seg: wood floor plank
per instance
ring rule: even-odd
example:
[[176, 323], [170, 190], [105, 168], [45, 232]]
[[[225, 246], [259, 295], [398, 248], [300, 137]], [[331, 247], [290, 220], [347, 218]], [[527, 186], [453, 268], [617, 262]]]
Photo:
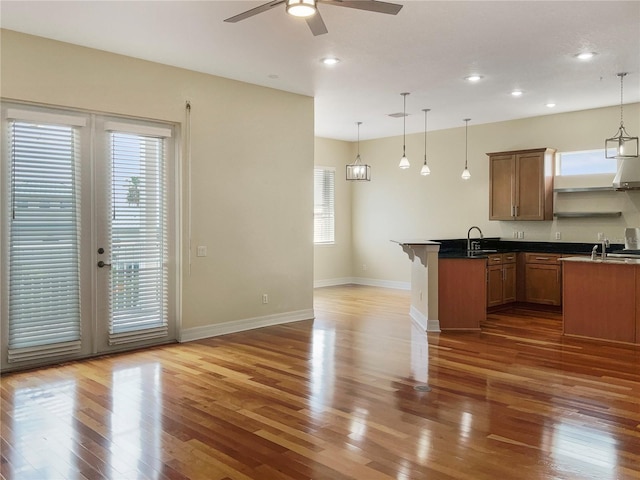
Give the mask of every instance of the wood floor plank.
[[[239, 333], [2, 376], [0, 388], [0, 479], [106, 479], [153, 478], [161, 480], [348, 480], [428, 479], [432, 480], [561, 479], [640, 480], [640, 347], [563, 337], [561, 313], [522, 305], [489, 313], [479, 332], [427, 334], [418, 330], [409, 317], [409, 292], [374, 287], [343, 286], [315, 289], [315, 319]], [[427, 384], [429, 391], [415, 390]]]

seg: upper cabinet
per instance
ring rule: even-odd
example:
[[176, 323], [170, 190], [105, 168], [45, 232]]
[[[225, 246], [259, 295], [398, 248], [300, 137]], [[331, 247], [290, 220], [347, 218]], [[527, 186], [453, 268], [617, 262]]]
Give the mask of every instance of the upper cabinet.
[[537, 149], [503, 152], [488, 153], [490, 164], [490, 191], [489, 220], [553, 220], [553, 190], [554, 156], [556, 150], [548, 148]]

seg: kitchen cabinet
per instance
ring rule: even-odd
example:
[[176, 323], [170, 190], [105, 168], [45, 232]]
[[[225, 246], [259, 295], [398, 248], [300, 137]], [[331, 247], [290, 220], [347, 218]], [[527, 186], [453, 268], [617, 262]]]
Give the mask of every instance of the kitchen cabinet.
[[640, 344], [640, 312], [636, 309], [640, 304], [640, 264], [627, 264], [623, 261], [619, 262], [608, 262], [574, 261], [570, 259], [563, 261], [564, 275], [563, 328], [564, 334], [621, 342]]
[[488, 256], [487, 261], [487, 307], [492, 307], [502, 305], [516, 301], [516, 253], [505, 253], [503, 254], [493, 254]]
[[488, 153], [490, 164], [490, 191], [489, 220], [553, 220], [553, 179], [555, 150], [548, 148], [503, 152]]
[[559, 260], [562, 255], [558, 254], [549, 254], [525, 253], [525, 302], [558, 306], [562, 304], [562, 295], [561, 266]]
[[441, 330], [468, 330], [475, 331], [480, 330], [480, 323], [486, 319], [486, 258], [440, 258], [438, 265], [438, 316]]

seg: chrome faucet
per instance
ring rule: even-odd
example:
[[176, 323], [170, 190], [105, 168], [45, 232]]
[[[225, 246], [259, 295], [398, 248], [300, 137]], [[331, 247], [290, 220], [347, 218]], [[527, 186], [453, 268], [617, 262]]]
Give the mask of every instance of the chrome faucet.
[[609, 240], [607, 238], [603, 238], [601, 242], [602, 249], [601, 253], [601, 257], [602, 261], [605, 261], [607, 256], [606, 249], [610, 244]]
[[467, 235], [467, 251], [469, 251], [473, 250], [472, 247], [472, 243], [470, 238], [470, 234], [473, 229], [477, 229], [480, 235], [480, 239], [483, 239], [483, 235], [481, 230], [478, 226], [473, 226], [469, 228]]
[[[604, 238], [601, 241], [601, 252], [600, 257], [602, 261], [605, 261], [607, 257], [606, 248], [610, 246], [610, 242], [608, 239]], [[592, 249], [591, 256], [591, 260], [596, 260], [597, 258], [597, 254], [598, 244], [595, 244]]]

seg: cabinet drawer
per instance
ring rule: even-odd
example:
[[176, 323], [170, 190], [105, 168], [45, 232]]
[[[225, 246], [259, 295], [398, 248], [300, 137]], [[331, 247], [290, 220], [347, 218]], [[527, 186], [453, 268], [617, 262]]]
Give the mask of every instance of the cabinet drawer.
[[551, 254], [529, 253], [525, 253], [525, 263], [530, 264], [559, 264], [558, 260], [563, 255], [557, 254]]
[[502, 255], [502, 260], [503, 264], [507, 264], [516, 263], [516, 257], [517, 259], [516, 253], [505, 253], [503, 254]]
[[503, 262], [503, 258], [502, 254], [489, 254], [487, 258], [487, 265], [491, 266], [492, 265], [501, 265]]

